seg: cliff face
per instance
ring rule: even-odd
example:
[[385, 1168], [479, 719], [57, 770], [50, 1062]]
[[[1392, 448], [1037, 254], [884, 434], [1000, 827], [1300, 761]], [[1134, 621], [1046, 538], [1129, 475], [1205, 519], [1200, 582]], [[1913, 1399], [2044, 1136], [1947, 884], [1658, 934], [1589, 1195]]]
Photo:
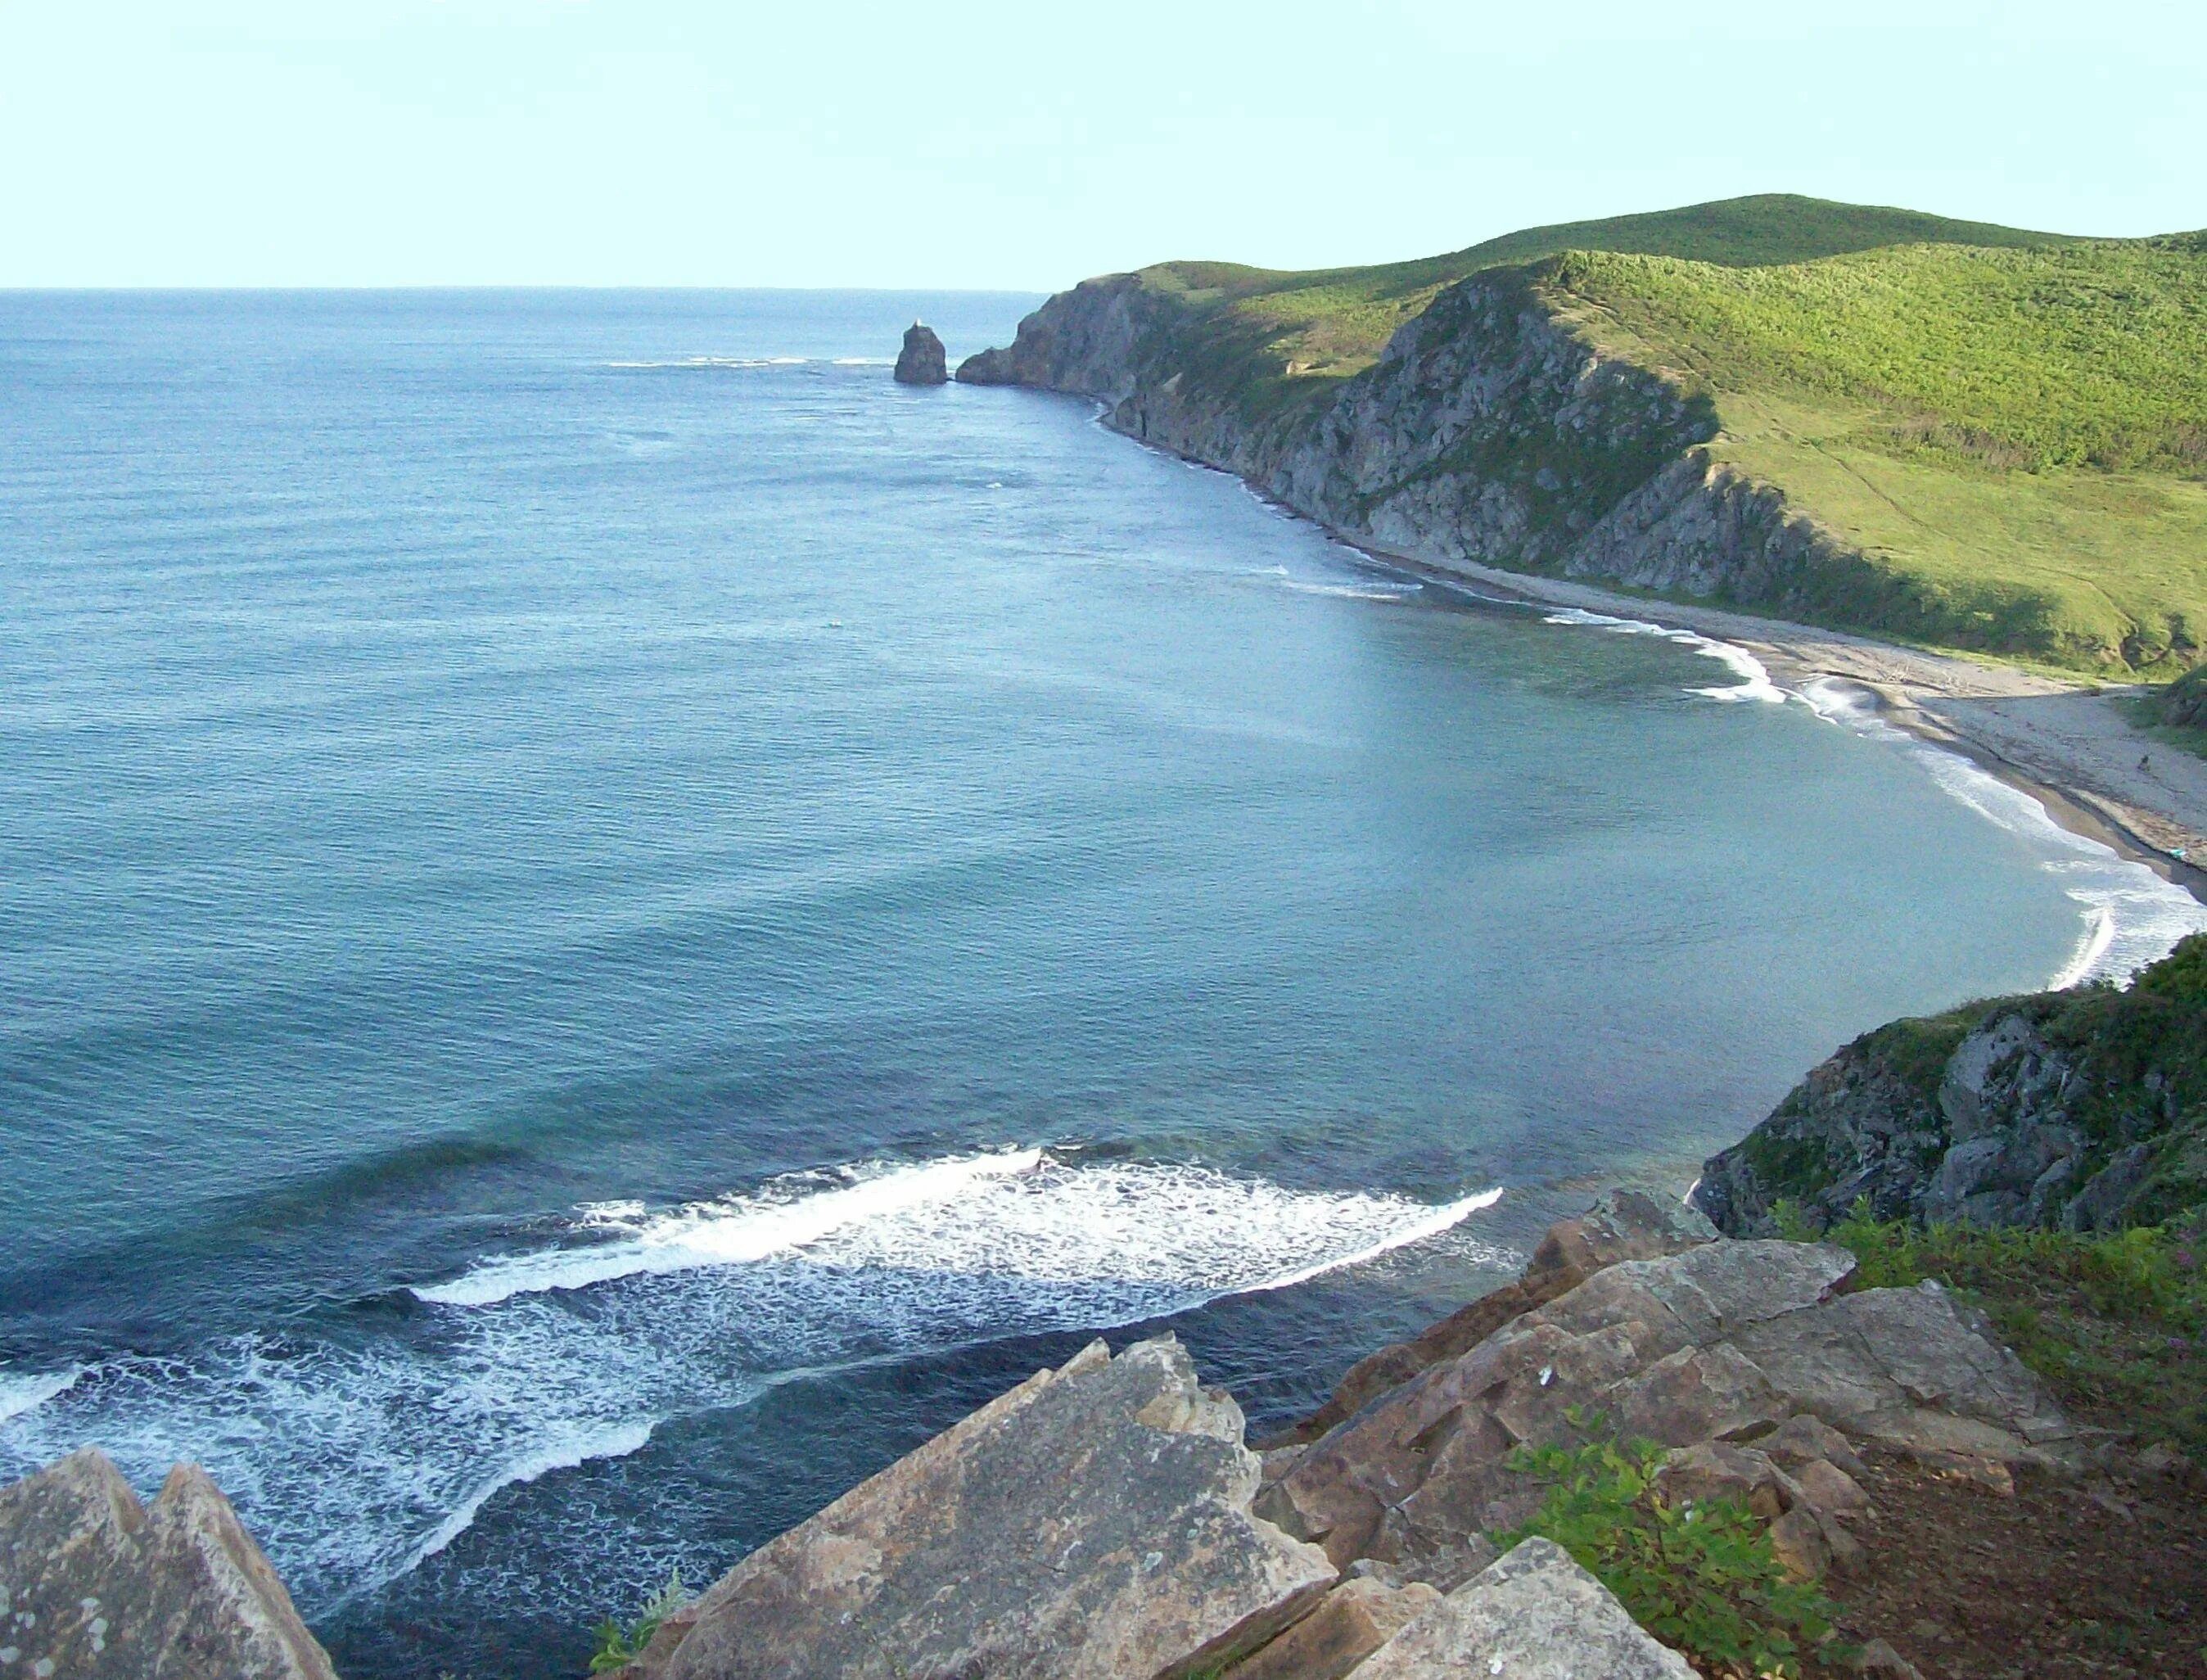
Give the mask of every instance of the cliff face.
[[1055, 296], [1022, 323], [1014, 344], [968, 359], [956, 375], [964, 383], [1023, 386], [1095, 398], [1115, 430], [1241, 475], [1269, 496], [1354, 538], [1442, 567], [1464, 561], [1722, 600], [1810, 616], [1843, 572], [1859, 592], [1861, 557], [1787, 508], [1781, 493], [1712, 461], [1702, 447], [1718, 429], [1714, 405], [1672, 376], [1604, 350], [1572, 320], [1543, 266], [1483, 272], [1444, 290], [1394, 334], [1374, 364], [1344, 381], [1298, 380], [1292, 363], [1272, 390], [1253, 392], [1236, 378], [1258, 347], [1235, 342], [1232, 322], [1137, 274], [1107, 276]]
[[1708, 1160], [1693, 1200], [1720, 1229], [1734, 1236], [1775, 1233], [1777, 1203], [1788, 1200], [1820, 1231], [1865, 1200], [1876, 1217], [2105, 1231], [2178, 1217], [2207, 1201], [2207, 936], [2193, 936], [2121, 991], [2095, 986], [1972, 1006], [1938, 1018], [1897, 1022], [1863, 1037], [1817, 1068], [1746, 1139]]

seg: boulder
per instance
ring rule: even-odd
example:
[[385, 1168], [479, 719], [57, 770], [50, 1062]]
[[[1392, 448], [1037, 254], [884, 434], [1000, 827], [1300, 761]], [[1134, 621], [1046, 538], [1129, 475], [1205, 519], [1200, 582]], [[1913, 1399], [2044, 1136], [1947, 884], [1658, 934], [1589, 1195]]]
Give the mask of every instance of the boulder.
[[940, 385], [948, 382], [946, 352], [942, 343], [933, 330], [916, 320], [904, 335], [901, 349], [894, 369], [895, 382], [913, 385]]
[[1529, 1539], [1398, 1632], [1354, 1671], [1357, 1680], [1442, 1680], [1442, 1677], [1504, 1676], [1510, 1680], [1697, 1680], [1694, 1671], [1680, 1655], [1657, 1642], [1638, 1625], [1614, 1596], [1555, 1543]]
[[213, 1483], [194, 1466], [177, 1465], [148, 1510], [110, 1462], [96, 1450], [86, 1449], [0, 1492], [0, 1673], [73, 1680], [335, 1680], [328, 1658], [299, 1619], [282, 1584]]
[[1516, 1318], [1560, 1296], [1610, 1264], [1672, 1254], [1718, 1239], [1717, 1230], [1700, 1211], [1682, 1202], [1661, 1200], [1636, 1191], [1621, 1190], [1609, 1193], [1582, 1216], [1551, 1225], [1518, 1280], [1475, 1300], [1410, 1341], [1385, 1347], [1352, 1366], [1326, 1404], [1281, 1439], [1290, 1442], [1313, 1442], [1373, 1400], [1442, 1360], [1459, 1356]]
[[1434, 1587], [1417, 1581], [1397, 1588], [1369, 1576], [1346, 1581], [1329, 1593], [1312, 1612], [1230, 1671], [1231, 1680], [1340, 1680], [1412, 1620], [1442, 1600]]
[[1773, 1435], [1759, 1439], [1755, 1445], [1780, 1467], [1792, 1471], [1813, 1461], [1826, 1461], [1856, 1479], [1866, 1474], [1862, 1461], [1845, 1435], [1812, 1414], [1803, 1413], [1787, 1420]]
[[1337, 1576], [1324, 1553], [1251, 1515], [1260, 1462], [1244, 1445], [1242, 1415], [1229, 1396], [1200, 1388], [1187, 1354], [1168, 1336], [1133, 1345], [1114, 1360], [1099, 1341], [1059, 1370], [1038, 1373], [745, 1559], [703, 1596], [663, 1671], [672, 1680], [753, 1680], [834, 1674], [847, 1680], [895, 1680], [916, 1674], [1133, 1680], [1229, 1663], [1266, 1641], [1323, 1598]]
[[1777, 1519], [1795, 1502], [1793, 1483], [1761, 1452], [1720, 1441], [1707, 1441], [1672, 1450], [1655, 1480], [1665, 1500], [1672, 1505], [1726, 1500], [1740, 1504], [1767, 1522]]

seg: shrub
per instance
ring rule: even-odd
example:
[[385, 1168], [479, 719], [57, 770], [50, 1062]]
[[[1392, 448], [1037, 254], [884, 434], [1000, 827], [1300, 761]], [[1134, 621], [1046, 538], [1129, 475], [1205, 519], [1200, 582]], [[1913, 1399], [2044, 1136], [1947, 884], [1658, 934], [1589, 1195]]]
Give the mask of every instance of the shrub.
[[592, 1675], [612, 1673], [625, 1666], [640, 1656], [663, 1621], [689, 1602], [691, 1595], [677, 1568], [659, 1591], [645, 1601], [636, 1621], [625, 1630], [615, 1618], [609, 1616], [595, 1629], [595, 1648], [589, 1667]]
[[1734, 1501], [1667, 1504], [1654, 1486], [1666, 1452], [1650, 1443], [1598, 1443], [1518, 1450], [1510, 1465], [1552, 1485], [1540, 1509], [1522, 1528], [1498, 1538], [1505, 1547], [1537, 1534], [1560, 1545], [1611, 1590], [1644, 1628], [1710, 1671], [1743, 1677], [1799, 1675], [1801, 1653], [1829, 1637], [1837, 1608], [1816, 1587], [1789, 1581], [1775, 1558], [1764, 1525]]

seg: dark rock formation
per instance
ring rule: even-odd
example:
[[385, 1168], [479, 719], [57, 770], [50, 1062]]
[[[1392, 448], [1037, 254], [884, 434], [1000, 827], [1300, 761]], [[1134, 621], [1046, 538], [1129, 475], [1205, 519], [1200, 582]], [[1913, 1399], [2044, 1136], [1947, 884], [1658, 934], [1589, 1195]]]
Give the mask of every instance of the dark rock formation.
[[176, 1466], [149, 1511], [104, 1455], [89, 1448], [0, 1492], [0, 1675], [73, 1680], [334, 1680], [328, 1658], [299, 1619], [285, 1590], [214, 1484], [194, 1466]]
[[1863, 1201], [1876, 1217], [2103, 1230], [2174, 1217], [2207, 1200], [2207, 936], [2195, 936], [2121, 991], [2096, 986], [1975, 1005], [1938, 1018], [1897, 1022], [1863, 1037], [1815, 1070], [1746, 1139], [1708, 1160], [1693, 1199], [1720, 1229], [1737, 1236], [1774, 1235], [1781, 1199], [1819, 1231]]
[[917, 320], [904, 334], [901, 349], [894, 367], [894, 378], [899, 383], [915, 385], [940, 385], [948, 382], [946, 350], [937, 334]]

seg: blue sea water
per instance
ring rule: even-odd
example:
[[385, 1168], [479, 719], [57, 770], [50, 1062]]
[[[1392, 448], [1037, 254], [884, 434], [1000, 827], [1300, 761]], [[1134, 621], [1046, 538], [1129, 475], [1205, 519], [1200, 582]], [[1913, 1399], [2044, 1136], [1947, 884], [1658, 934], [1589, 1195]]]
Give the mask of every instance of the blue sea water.
[[230, 1491], [350, 1677], [577, 1672], [592, 1623], [680, 1567], [695, 1583], [1018, 1377], [1098, 1333], [1169, 1324], [1265, 1426], [1310, 1405], [1352, 1359], [1491, 1282], [1549, 1218], [1620, 1177], [1678, 1188], [1839, 1042], [1887, 1018], [2155, 954], [2198, 908], [1964, 764], [1772, 690], [1737, 655], [1625, 625], [1489, 603], [1376, 569], [1238, 487], [1105, 433], [1082, 403], [1008, 390], [899, 388], [887, 364], [914, 312], [961, 354], [1009, 337], [1025, 296], [500, 293], [0, 296], [0, 1477], [96, 1442], [149, 1491], [172, 1458], [197, 1459]]

